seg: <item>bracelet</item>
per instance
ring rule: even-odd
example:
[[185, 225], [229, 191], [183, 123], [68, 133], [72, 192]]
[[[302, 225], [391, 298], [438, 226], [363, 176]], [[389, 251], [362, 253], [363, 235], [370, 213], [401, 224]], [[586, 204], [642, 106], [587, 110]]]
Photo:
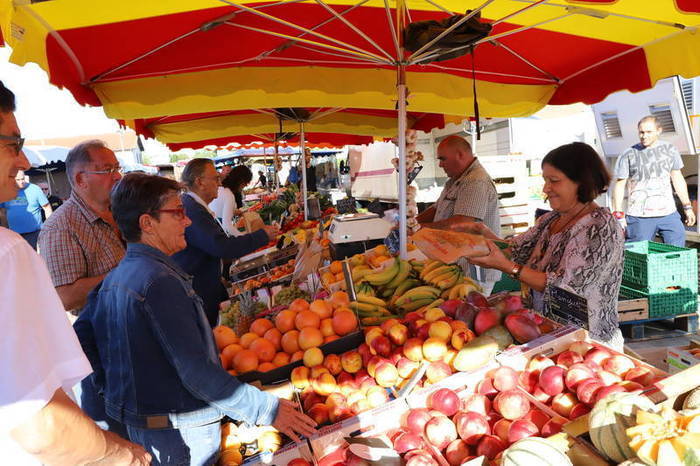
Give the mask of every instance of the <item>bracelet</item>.
[[519, 280], [520, 275], [522, 271], [522, 265], [515, 263], [512, 269], [510, 274], [513, 279]]
[[692, 204], [684, 204], [683, 207], [684, 210], [692, 210]]
[[612, 213], [614, 218], [619, 220], [624, 218], [625, 216], [624, 212], [619, 211], [615, 211]]

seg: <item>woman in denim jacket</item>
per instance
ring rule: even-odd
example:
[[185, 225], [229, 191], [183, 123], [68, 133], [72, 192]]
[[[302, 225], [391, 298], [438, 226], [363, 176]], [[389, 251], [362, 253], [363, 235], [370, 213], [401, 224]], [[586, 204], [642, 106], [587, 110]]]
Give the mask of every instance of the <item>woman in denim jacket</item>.
[[221, 367], [211, 330], [203, 311], [200, 298], [193, 291], [190, 279], [169, 256], [185, 248], [185, 229], [190, 223], [183, 210], [179, 184], [169, 179], [141, 174], [131, 174], [124, 177], [115, 188], [111, 198], [114, 218], [128, 244], [126, 256], [120, 263], [90, 295], [88, 302], [75, 326], [81, 344], [93, 367], [94, 373], [82, 382], [94, 384], [103, 397], [107, 414], [126, 425], [130, 440], [140, 444], [153, 455], [153, 465], [211, 465], [217, 460], [220, 442], [220, 421], [224, 415], [250, 424], [271, 425], [297, 441], [297, 434], [312, 435], [315, 422], [294, 409], [294, 405], [239, 381]]

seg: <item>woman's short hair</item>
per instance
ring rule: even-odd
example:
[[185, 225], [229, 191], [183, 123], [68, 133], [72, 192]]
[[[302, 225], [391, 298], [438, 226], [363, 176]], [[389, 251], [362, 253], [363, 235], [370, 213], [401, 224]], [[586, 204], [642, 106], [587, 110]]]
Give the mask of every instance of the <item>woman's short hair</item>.
[[159, 218], [158, 210], [162, 208], [169, 197], [180, 194], [181, 185], [173, 180], [159, 176], [140, 173], [129, 173], [122, 178], [113, 189], [111, 195], [111, 208], [113, 216], [122, 235], [127, 242], [138, 242], [141, 238], [141, 232], [139, 221], [142, 214], [149, 214], [155, 218]]
[[234, 192], [240, 192], [244, 186], [251, 182], [253, 175], [251, 170], [246, 165], [239, 165], [234, 167], [226, 177], [221, 182], [222, 186], [227, 188]]
[[563, 145], [549, 152], [542, 161], [542, 165], [548, 164], [561, 171], [570, 179], [579, 185], [577, 195], [579, 201], [585, 203], [592, 201], [602, 193], [606, 192], [610, 183], [610, 175], [601, 158], [591, 146], [582, 142], [575, 142]]

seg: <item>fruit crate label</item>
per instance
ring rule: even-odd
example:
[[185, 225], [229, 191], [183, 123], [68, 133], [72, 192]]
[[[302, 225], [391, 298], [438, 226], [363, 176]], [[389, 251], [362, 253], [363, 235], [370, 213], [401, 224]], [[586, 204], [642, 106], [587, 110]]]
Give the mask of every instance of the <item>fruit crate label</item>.
[[547, 302], [546, 306], [547, 312], [546, 316], [565, 325], [570, 324], [589, 330], [588, 311], [587, 300], [580, 296], [553, 285], [548, 292]]

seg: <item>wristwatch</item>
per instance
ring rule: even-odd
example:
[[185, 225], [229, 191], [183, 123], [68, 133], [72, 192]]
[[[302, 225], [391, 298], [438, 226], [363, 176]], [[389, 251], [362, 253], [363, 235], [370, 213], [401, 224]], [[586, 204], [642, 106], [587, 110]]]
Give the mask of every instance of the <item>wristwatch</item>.
[[683, 207], [683, 209], [687, 211], [688, 210], [692, 210], [692, 204], [684, 204]]
[[522, 271], [522, 265], [515, 263], [512, 269], [510, 274], [513, 279], [519, 280], [520, 275]]
[[614, 218], [619, 220], [624, 218], [625, 216], [624, 212], [619, 211], [615, 211], [611, 214], [613, 214]]

